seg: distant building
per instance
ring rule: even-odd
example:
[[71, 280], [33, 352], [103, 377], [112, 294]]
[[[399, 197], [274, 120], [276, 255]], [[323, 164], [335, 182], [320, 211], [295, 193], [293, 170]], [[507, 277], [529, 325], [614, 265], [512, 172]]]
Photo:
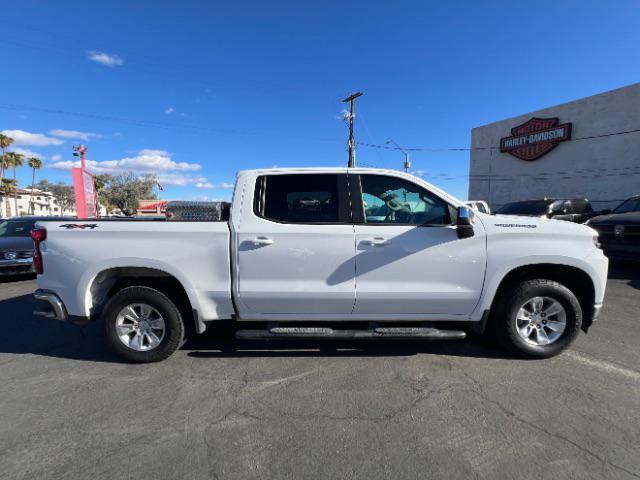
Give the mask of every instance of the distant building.
[[[63, 211], [57, 200], [52, 193], [34, 189], [33, 192], [29, 189], [17, 188], [16, 194], [18, 210], [15, 213], [14, 196], [11, 192], [7, 198], [0, 193], [0, 201], [2, 201], [2, 211], [4, 216], [18, 216], [31, 214], [41, 216], [47, 216], [68, 215], [72, 216], [76, 214], [75, 208], [69, 209]], [[33, 209], [30, 211], [30, 200], [33, 204]]]
[[[17, 188], [16, 192], [18, 211], [15, 213], [14, 198], [13, 193], [8, 194], [8, 198], [0, 193], [0, 202], [2, 202], [2, 215], [7, 217], [10, 216], [35, 215], [40, 216], [76, 216], [76, 211], [75, 207], [63, 210], [58, 201], [52, 193], [36, 189], [32, 190], [28, 189]], [[100, 216], [105, 216], [107, 213], [105, 206], [100, 205]], [[30, 201], [33, 205], [33, 209], [30, 209]]]
[[640, 82], [626, 87], [474, 128], [471, 135], [469, 200], [486, 200], [493, 209], [514, 201], [544, 198], [588, 198], [596, 209], [612, 208], [627, 198], [640, 193], [640, 91]]

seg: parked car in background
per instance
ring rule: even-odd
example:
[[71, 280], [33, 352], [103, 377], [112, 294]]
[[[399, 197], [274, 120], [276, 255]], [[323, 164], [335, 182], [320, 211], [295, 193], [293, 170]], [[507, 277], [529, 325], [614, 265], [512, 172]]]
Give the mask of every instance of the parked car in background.
[[34, 227], [36, 222], [40, 220], [62, 220], [62, 217], [27, 216], [23, 217], [11, 217], [6, 219], [0, 220], [0, 275], [34, 272], [32, 261], [34, 251], [33, 242], [30, 236], [30, 232]]
[[467, 201], [466, 204], [473, 209], [481, 213], [490, 214], [491, 212], [490, 208], [486, 202], [481, 200], [475, 200], [471, 201]]
[[587, 224], [599, 232], [599, 240], [606, 255], [611, 258], [619, 260], [640, 261], [640, 194], [626, 200], [612, 211], [606, 214], [595, 217], [589, 220]]
[[594, 211], [589, 200], [581, 198], [567, 199], [544, 198], [510, 203], [504, 205], [496, 211], [497, 214], [506, 215], [514, 215], [551, 218], [559, 220], [564, 220], [579, 223], [583, 223], [600, 213]]

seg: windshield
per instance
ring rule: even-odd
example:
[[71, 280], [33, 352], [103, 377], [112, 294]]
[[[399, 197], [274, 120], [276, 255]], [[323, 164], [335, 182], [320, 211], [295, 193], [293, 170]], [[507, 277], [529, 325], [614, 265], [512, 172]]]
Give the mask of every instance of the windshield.
[[527, 201], [525, 202], [515, 202], [507, 204], [501, 207], [496, 213], [500, 214], [523, 215], [544, 215], [548, 213], [549, 205], [549, 201]]
[[33, 229], [35, 222], [34, 220], [6, 220], [4, 221], [0, 221], [0, 237], [11, 237], [22, 236], [29, 237], [31, 229]]
[[640, 211], [640, 197], [635, 197], [637, 198], [632, 198], [625, 201], [613, 210], [613, 213], [626, 213]]

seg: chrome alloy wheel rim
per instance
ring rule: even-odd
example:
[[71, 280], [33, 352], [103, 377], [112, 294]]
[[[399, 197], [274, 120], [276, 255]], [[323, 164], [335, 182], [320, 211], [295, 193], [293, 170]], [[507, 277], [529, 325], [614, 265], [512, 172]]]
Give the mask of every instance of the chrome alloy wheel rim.
[[542, 346], [551, 344], [558, 340], [562, 335], [566, 327], [567, 314], [564, 308], [560, 302], [550, 297], [545, 297], [537, 296], [528, 300], [522, 305], [518, 311], [516, 319], [516, 328], [519, 336], [531, 345]]
[[164, 320], [161, 314], [154, 308], [147, 304], [140, 303], [136, 303], [125, 306], [118, 314], [116, 318], [116, 332], [121, 342], [126, 346], [136, 351], [148, 351], [157, 347], [162, 341], [164, 337], [166, 329]]

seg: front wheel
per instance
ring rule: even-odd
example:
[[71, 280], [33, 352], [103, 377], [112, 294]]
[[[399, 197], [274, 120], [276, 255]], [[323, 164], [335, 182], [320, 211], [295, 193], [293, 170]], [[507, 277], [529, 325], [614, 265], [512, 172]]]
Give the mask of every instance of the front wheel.
[[184, 325], [179, 311], [172, 301], [162, 293], [152, 288], [135, 286], [122, 289], [111, 298], [105, 308], [102, 316], [106, 338], [109, 345], [117, 354], [129, 361], [139, 363], [157, 362], [166, 359], [182, 344], [185, 333]]
[[492, 326], [495, 334], [502, 345], [514, 352], [530, 358], [547, 358], [559, 354], [573, 342], [579, 333], [582, 321], [582, 311], [576, 296], [565, 286], [555, 281], [543, 279], [526, 280], [511, 289], [504, 291], [498, 299]]

